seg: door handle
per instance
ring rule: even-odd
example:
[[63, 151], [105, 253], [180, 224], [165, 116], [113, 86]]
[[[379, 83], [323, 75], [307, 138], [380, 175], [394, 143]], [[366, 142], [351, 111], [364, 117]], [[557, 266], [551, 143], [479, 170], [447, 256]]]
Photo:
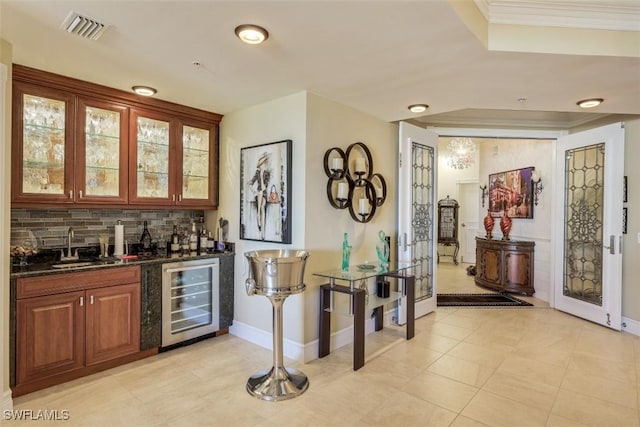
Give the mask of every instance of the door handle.
[[403, 245], [403, 249], [406, 253], [408, 247], [415, 245], [411, 243], [406, 243], [408, 242], [407, 233], [402, 233], [404, 234]]
[[461, 227], [466, 227], [466, 225], [467, 224], [463, 223], [462, 222]]
[[609, 244], [609, 246], [604, 245], [602, 246], [606, 249], [609, 249], [609, 253], [611, 254], [615, 254], [615, 237], [614, 235], [610, 235]]

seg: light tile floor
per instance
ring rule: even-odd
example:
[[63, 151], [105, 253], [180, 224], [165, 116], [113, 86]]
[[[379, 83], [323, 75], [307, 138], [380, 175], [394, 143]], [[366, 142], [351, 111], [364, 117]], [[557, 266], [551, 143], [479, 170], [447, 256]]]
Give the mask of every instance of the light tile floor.
[[[74, 381], [16, 398], [13, 406], [19, 410], [69, 410], [70, 420], [54, 423], [32, 422], [36, 425], [85, 426], [386, 426], [547, 426], [551, 427], [604, 426], [626, 427], [640, 426], [639, 411], [640, 337], [613, 331], [541, 305], [527, 308], [443, 308], [416, 321], [416, 337], [409, 341], [403, 340], [404, 328], [390, 327], [366, 336], [367, 362], [359, 371], [352, 371], [352, 346], [345, 346], [326, 357], [306, 364], [285, 361], [285, 365], [302, 370], [311, 379], [308, 391], [295, 399], [279, 402], [264, 402], [250, 396], [244, 389], [248, 377], [257, 371], [272, 366], [272, 355], [270, 351], [229, 335], [209, 340]], [[457, 268], [439, 268], [439, 282], [471, 282], [462, 265]]]

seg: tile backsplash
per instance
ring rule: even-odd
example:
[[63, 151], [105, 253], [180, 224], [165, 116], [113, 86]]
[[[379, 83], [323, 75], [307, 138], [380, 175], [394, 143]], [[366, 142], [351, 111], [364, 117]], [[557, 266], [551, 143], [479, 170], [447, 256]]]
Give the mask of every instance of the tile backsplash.
[[114, 225], [121, 219], [125, 232], [125, 239], [130, 243], [138, 243], [143, 229], [143, 221], [147, 220], [149, 230], [153, 240], [157, 240], [161, 237], [168, 241], [172, 232], [174, 223], [178, 225], [178, 230], [189, 229], [191, 222], [195, 220], [198, 225], [205, 212], [201, 210], [172, 210], [69, 209], [20, 209], [11, 209], [11, 246], [20, 245], [31, 240], [35, 239], [39, 248], [55, 248], [66, 247], [68, 228], [73, 227], [74, 233], [71, 246], [90, 246], [99, 245], [99, 236], [105, 234], [109, 236], [109, 243], [114, 245]]

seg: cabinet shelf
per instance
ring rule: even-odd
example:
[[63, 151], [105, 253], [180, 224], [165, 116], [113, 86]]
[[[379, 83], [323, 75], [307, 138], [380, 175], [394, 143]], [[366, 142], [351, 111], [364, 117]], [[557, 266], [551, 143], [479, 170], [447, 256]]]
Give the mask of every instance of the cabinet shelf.
[[33, 161], [33, 160], [24, 159], [23, 164], [25, 168], [63, 168], [65, 163], [55, 162]]
[[65, 128], [47, 126], [45, 125], [40, 125], [28, 123], [25, 122], [24, 125], [25, 130], [29, 129], [41, 131], [64, 132]]

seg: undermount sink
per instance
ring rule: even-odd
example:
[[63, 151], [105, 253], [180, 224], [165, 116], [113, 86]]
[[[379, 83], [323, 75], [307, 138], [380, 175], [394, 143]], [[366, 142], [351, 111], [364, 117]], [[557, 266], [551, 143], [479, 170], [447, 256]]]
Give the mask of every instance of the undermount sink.
[[51, 267], [54, 268], [58, 269], [69, 268], [75, 268], [89, 266], [94, 265], [97, 263], [91, 261], [87, 261], [85, 262], [76, 262], [68, 263], [68, 262], [56, 264], [52, 264]]

